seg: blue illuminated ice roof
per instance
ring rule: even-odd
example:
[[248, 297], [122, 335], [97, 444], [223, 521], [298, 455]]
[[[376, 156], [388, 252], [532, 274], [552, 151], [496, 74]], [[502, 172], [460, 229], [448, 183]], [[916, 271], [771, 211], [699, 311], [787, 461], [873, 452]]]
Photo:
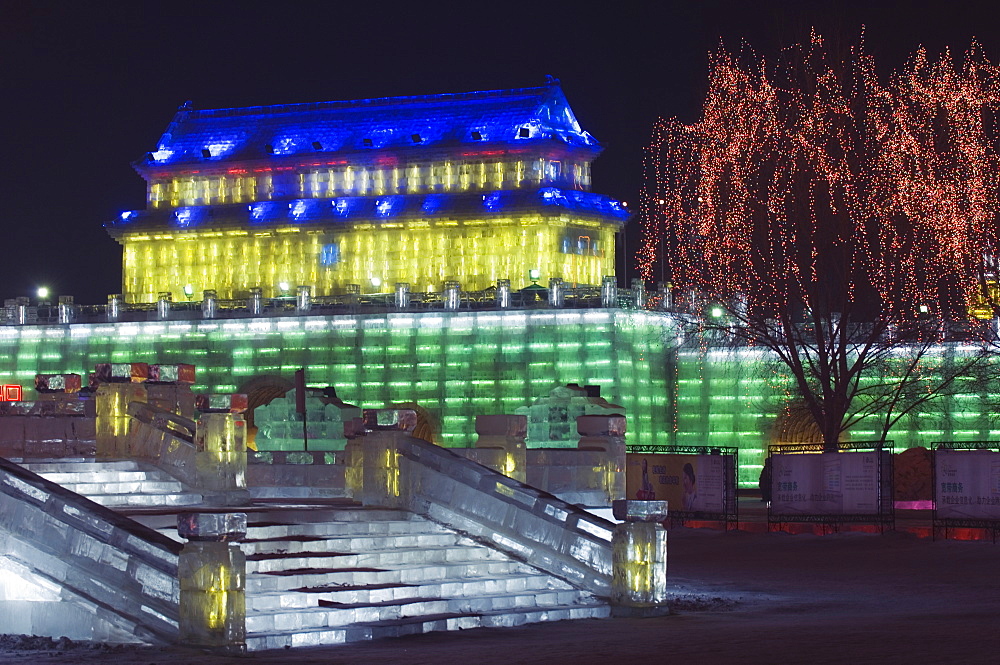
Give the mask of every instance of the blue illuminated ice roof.
[[168, 211], [129, 211], [106, 225], [112, 235], [148, 229], [191, 229], [225, 227], [262, 227], [270, 225], [333, 224], [348, 222], [382, 222], [409, 219], [434, 219], [502, 217], [525, 212], [537, 213], [570, 211], [576, 214], [619, 225], [627, 221], [630, 214], [621, 202], [602, 195], [587, 192], [546, 187], [536, 190], [504, 190], [485, 193], [388, 195], [363, 197], [355, 196], [258, 202], [238, 205], [183, 207]]
[[149, 166], [187, 164], [305, 154], [437, 146], [441, 144], [470, 144], [501, 143], [513, 145], [540, 140], [555, 140], [571, 146], [599, 149], [597, 141], [580, 127], [557, 82], [552, 80], [547, 86], [503, 91], [493, 91], [227, 109], [194, 110], [187, 104], [181, 108], [145, 162]]

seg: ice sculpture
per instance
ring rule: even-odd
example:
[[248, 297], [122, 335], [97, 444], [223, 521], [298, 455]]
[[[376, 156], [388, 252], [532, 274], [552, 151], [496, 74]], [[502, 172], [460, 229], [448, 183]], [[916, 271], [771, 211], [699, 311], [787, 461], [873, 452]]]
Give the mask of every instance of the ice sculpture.
[[613, 569], [611, 595], [614, 614], [620, 616], [650, 616], [668, 613], [666, 584], [667, 562], [667, 534], [661, 523], [667, 518], [667, 501], [648, 501], [618, 500], [613, 503], [614, 517], [625, 522], [616, 526], [612, 538]]
[[527, 444], [529, 448], [549, 447], [554, 448], [577, 448], [576, 422], [578, 417], [584, 415], [621, 415], [625, 413], [624, 408], [616, 404], [612, 404], [601, 398], [599, 386], [579, 386], [575, 384], [554, 388], [548, 396], [541, 398], [532, 405], [517, 408], [515, 413], [528, 416]]

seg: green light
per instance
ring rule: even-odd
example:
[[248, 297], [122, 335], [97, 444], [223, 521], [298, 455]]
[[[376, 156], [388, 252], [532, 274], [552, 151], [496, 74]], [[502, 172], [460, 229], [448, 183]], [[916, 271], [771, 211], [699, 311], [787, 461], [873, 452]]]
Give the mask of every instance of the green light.
[[37, 298], [40, 300], [44, 300], [49, 297], [50, 291], [46, 286], [42, 286], [37, 289]]

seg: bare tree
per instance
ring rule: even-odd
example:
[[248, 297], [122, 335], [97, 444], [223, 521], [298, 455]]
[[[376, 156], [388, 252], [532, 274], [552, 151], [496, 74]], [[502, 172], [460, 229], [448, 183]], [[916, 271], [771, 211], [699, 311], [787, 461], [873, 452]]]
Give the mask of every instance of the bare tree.
[[[843, 433], [862, 420], [879, 417], [883, 440], [894, 423], [926, 402], [948, 392], [985, 362], [987, 326], [976, 325], [969, 312], [984, 303], [983, 257], [995, 243], [999, 169], [990, 115], [1000, 99], [997, 70], [972, 48], [962, 69], [947, 55], [932, 63], [921, 50], [887, 85], [878, 81], [872, 60], [859, 43], [834, 58], [817, 34], [808, 43], [784, 50], [773, 64], [719, 51], [711, 56], [709, 86], [700, 119], [689, 126], [672, 119], [657, 123], [647, 165], [649, 178], [643, 199], [644, 243], [639, 255], [643, 277], [651, 277], [656, 261], [666, 261], [671, 279], [693, 312], [701, 314], [703, 328], [725, 333], [738, 342], [767, 348], [788, 371], [796, 394], [812, 416], [827, 448], [835, 448]], [[940, 344], [959, 336], [967, 341], [960, 359], [941, 363]], [[722, 308], [729, 322], [719, 326], [705, 308]]]

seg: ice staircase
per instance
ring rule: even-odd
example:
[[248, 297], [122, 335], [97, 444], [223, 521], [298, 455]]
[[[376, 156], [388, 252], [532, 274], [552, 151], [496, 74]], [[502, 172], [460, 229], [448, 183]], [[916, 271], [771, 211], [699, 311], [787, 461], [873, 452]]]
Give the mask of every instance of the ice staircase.
[[[421, 517], [403, 511], [349, 506], [333, 509], [294, 509], [287, 507], [250, 511], [247, 538], [240, 544], [247, 557], [247, 649], [254, 650], [333, 644], [436, 631], [492, 626], [512, 626], [542, 621], [609, 616], [607, 604], [555, 577], [539, 571]], [[176, 529], [168, 524], [168, 516], [138, 516], [139, 520], [176, 539]]]
[[187, 492], [181, 483], [165, 472], [150, 465], [132, 461], [58, 460], [35, 460], [22, 463], [23, 467], [72, 492], [80, 494], [101, 505], [113, 508], [153, 508], [191, 506], [202, 503], [202, 496], [196, 493]]
[[[608, 617], [607, 603], [553, 575], [541, 571], [433, 521], [404, 510], [362, 506], [347, 499], [305, 506], [264, 502], [242, 508], [248, 515], [248, 533], [241, 546], [247, 558], [246, 597], [247, 648], [253, 650], [333, 644], [443, 630], [507, 626], [564, 619]], [[191, 510], [218, 510], [202, 506], [202, 496], [186, 492], [182, 484], [153, 466], [130, 461], [24, 460], [20, 466], [59, 486], [61, 491], [77, 493], [178, 543], [177, 512]]]

